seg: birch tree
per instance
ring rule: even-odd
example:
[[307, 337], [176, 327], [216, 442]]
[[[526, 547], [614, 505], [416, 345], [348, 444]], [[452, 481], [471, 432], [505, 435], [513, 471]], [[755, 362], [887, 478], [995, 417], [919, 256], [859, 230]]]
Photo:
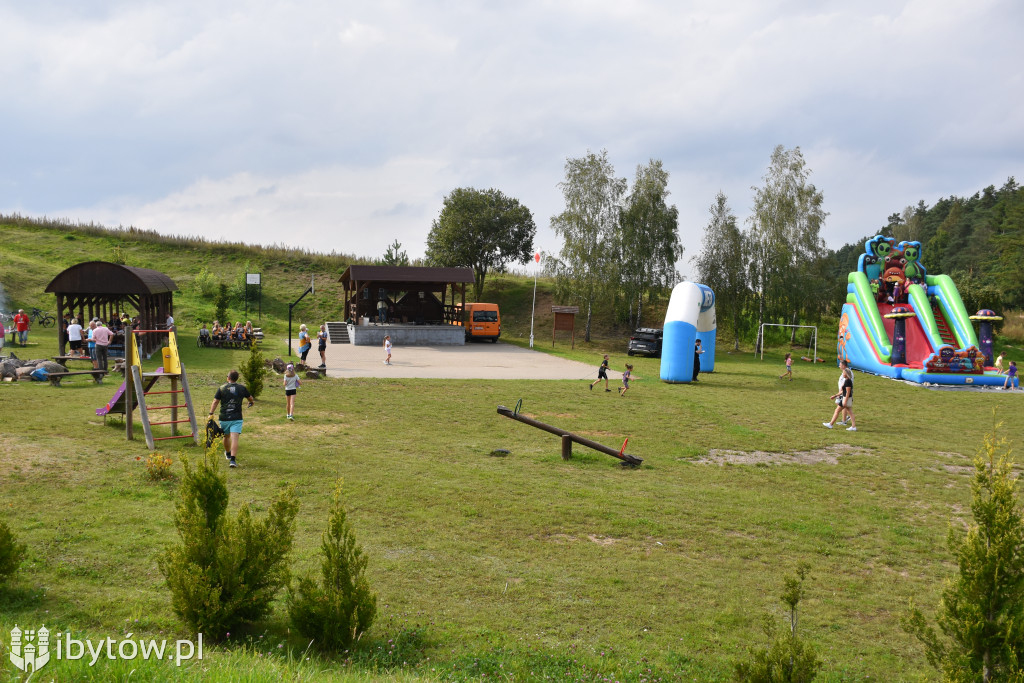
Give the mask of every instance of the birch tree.
[[678, 233], [678, 208], [667, 204], [669, 175], [661, 161], [652, 159], [646, 166], [638, 164], [634, 183], [622, 213], [619, 238], [617, 244], [619, 251], [619, 282], [629, 306], [629, 321], [631, 326], [640, 326], [643, 297], [646, 293], [649, 300], [655, 295], [672, 286], [679, 277], [674, 266], [684, 252]]
[[590, 341], [594, 302], [600, 293], [607, 290], [609, 281], [614, 281], [615, 251], [621, 208], [621, 200], [626, 188], [626, 179], [615, 177], [606, 149], [597, 154], [588, 151], [584, 157], [567, 159], [565, 166], [565, 180], [559, 184], [565, 200], [565, 211], [551, 218], [551, 228], [564, 240], [559, 257], [558, 282], [559, 290], [584, 304], [586, 309], [585, 341]]
[[[810, 263], [822, 257], [825, 245], [819, 234], [827, 214], [822, 208], [823, 194], [808, 180], [810, 173], [799, 147], [789, 150], [778, 144], [773, 152], [769, 169], [763, 178], [764, 187], [754, 187], [754, 203], [750, 234], [751, 260], [749, 274], [754, 293], [758, 300], [758, 329], [767, 320], [786, 319], [790, 317], [797, 323], [802, 308], [814, 295], [814, 285]], [[764, 340], [759, 340], [757, 351]]]
[[738, 227], [737, 220], [730, 207], [726, 196], [720, 191], [710, 209], [711, 219], [706, 227], [701, 254], [694, 259], [699, 282], [708, 286], [715, 292], [716, 312], [720, 320], [728, 320], [732, 328], [735, 350], [739, 350], [740, 323], [749, 292], [747, 278], [748, 247], [745, 236]]

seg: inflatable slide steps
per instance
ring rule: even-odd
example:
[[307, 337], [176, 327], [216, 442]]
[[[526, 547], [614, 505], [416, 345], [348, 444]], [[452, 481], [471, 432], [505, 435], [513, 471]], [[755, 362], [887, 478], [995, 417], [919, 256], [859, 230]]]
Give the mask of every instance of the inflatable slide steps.
[[933, 303], [932, 309], [937, 328], [943, 343], [956, 348], [957, 344], [956, 339], [953, 333], [950, 329], [939, 305]]

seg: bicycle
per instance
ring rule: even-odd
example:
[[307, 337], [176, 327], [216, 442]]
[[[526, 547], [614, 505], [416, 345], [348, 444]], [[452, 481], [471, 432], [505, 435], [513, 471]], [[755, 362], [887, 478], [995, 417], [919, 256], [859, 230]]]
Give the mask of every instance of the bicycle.
[[37, 308], [33, 308], [30, 317], [33, 322], [37, 322], [44, 327], [53, 327], [56, 323], [56, 318]]

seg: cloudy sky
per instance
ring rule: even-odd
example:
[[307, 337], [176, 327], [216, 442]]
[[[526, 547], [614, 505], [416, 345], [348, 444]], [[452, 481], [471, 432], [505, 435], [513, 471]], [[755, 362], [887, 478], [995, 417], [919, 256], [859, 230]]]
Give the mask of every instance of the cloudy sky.
[[397, 238], [413, 257], [422, 255], [427, 234], [445, 195], [457, 186], [496, 187], [531, 208], [538, 226], [538, 247], [553, 252], [561, 247], [548, 222], [564, 207], [559, 187], [566, 159], [606, 148], [618, 175], [632, 179], [637, 165], [661, 158], [669, 172], [687, 260], [698, 252], [710, 205], [721, 189], [742, 221], [749, 214], [753, 185], [760, 184], [774, 146], [800, 147], [830, 213], [823, 236], [832, 248], [875, 230], [906, 205], [1002, 185], [1011, 174], [1024, 180], [1024, 4], [1016, 0], [687, 0], [331, 1], [19, 2], [0, 0], [0, 212], [143, 227], [161, 232], [378, 256]]

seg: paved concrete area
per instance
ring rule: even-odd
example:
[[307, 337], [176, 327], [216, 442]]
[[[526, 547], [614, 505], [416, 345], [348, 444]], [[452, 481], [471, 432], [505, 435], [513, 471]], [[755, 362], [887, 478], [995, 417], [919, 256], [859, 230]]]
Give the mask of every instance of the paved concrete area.
[[[462, 346], [394, 346], [392, 354], [392, 365], [383, 365], [384, 353], [382, 348], [347, 344], [329, 344], [327, 348], [327, 376], [336, 378], [371, 377], [474, 379], [596, 379], [600, 356], [595, 356], [593, 365], [567, 360], [533, 350], [499, 342], [495, 343], [475, 343]], [[319, 355], [314, 345], [308, 356], [308, 365], [319, 365]], [[621, 379], [621, 372], [608, 372], [611, 380]]]

